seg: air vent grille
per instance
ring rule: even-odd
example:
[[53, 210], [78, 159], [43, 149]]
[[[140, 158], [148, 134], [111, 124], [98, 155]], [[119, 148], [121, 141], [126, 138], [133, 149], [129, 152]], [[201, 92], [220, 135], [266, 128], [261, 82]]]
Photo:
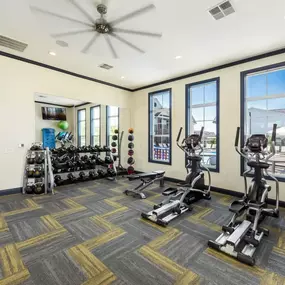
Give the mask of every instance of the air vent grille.
[[104, 69], [109, 70], [113, 68], [113, 66], [106, 64], [103, 64], [99, 65], [99, 67]]
[[225, 1], [210, 9], [209, 12], [213, 17], [216, 20], [218, 20], [235, 12], [235, 11], [230, 1]]
[[22, 52], [26, 49], [28, 45], [24, 43], [7, 37], [2, 35], [0, 35], [0, 46], [1, 46], [12, 49], [18, 51]]

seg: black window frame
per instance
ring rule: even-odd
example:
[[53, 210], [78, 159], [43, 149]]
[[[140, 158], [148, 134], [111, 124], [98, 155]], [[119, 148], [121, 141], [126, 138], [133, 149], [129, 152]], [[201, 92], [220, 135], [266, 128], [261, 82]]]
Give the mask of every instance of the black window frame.
[[97, 105], [90, 107], [90, 145], [93, 146], [94, 146], [93, 144], [93, 140], [92, 129], [93, 121], [98, 120], [96, 119], [92, 119], [92, 110], [96, 108], [99, 108], [99, 145], [101, 145], [101, 105]]
[[[271, 69], [285, 68], [285, 62], [282, 62], [278, 63], [264, 66], [257, 68], [252, 69], [243, 71], [240, 74], [240, 135], [239, 148], [243, 145], [245, 137], [245, 118], [246, 88], [246, 83], [245, 85], [246, 77], [250, 74], [257, 73], [270, 70]], [[242, 157], [240, 157], [240, 176], [243, 176], [243, 174], [245, 170], [245, 159]], [[285, 177], [275, 176], [278, 180], [280, 182], [285, 182]], [[273, 180], [271, 177], [267, 176], [264, 177], [268, 180]], [[250, 173], [246, 175], [249, 177], [253, 177], [254, 176]]]
[[189, 110], [188, 106], [190, 106], [189, 98], [189, 94], [191, 87], [199, 85], [208, 84], [206, 83], [216, 82], [216, 126], [217, 124], [216, 131], [216, 168], [209, 168], [210, 172], [219, 173], [220, 173], [220, 77], [214, 77], [216, 78], [212, 78], [205, 80], [199, 81], [191, 83], [185, 85], [185, 136], [186, 138], [189, 134], [189, 122], [188, 118], [189, 116], [188, 112]]
[[86, 134], [87, 129], [86, 122], [87, 122], [86, 117], [87, 111], [86, 113], [86, 108], [81, 108], [83, 109], [78, 109], [77, 112], [77, 143], [78, 147], [82, 147], [84, 145], [79, 144], [80, 141], [79, 136], [80, 138], [79, 133], [79, 123], [83, 121], [79, 121], [79, 112], [81, 111], [85, 111], [85, 146], [86, 144], [86, 138], [87, 132]]
[[[166, 165], [172, 165], [172, 88], [166, 88], [168, 89], [157, 90], [159, 91], [150, 92], [148, 95], [148, 162], [151, 163]], [[150, 119], [151, 111], [151, 105], [150, 107], [151, 100], [151, 96], [156, 95], [160, 93], [164, 93], [165, 92], [169, 92], [169, 118], [170, 116], [169, 125], [169, 132], [170, 130], [169, 139], [170, 143], [169, 154], [169, 162], [159, 161], [153, 159], [152, 156], [151, 137], [150, 131], [151, 129], [151, 125], [150, 127], [151, 121], [151, 117]]]
[[[106, 146], [109, 146], [111, 142], [108, 141], [109, 135], [109, 120], [108, 120], [111, 116], [109, 116], [108, 113], [110, 111], [108, 111], [110, 107], [115, 107], [117, 106], [111, 106], [107, 105], [106, 108]], [[120, 107], [117, 107], [118, 109], [118, 116], [117, 115], [116, 117], [118, 117], [118, 126], [118, 130], [120, 130]], [[115, 117], [115, 116], [113, 116], [111, 117]]]

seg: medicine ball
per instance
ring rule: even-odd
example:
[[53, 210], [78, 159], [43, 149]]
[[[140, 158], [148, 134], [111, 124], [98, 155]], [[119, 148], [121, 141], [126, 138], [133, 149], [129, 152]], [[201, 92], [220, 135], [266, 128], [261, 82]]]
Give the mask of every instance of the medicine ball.
[[34, 176], [35, 171], [33, 170], [28, 170], [27, 173], [27, 175], [29, 178], [33, 178]]
[[129, 175], [134, 173], [134, 167], [133, 166], [129, 166], [127, 169], [127, 171]]
[[134, 139], [134, 137], [131, 133], [128, 137], [129, 142], [130, 141], [133, 141]]
[[135, 133], [134, 132], [133, 128], [129, 128], [128, 132], [131, 134]]
[[113, 147], [117, 147], [117, 143], [116, 142], [112, 142], [111, 145]]
[[132, 165], [136, 162], [135, 161], [133, 157], [129, 157], [127, 161], [128, 164]]
[[117, 130], [116, 128], [114, 131], [115, 134], [118, 134], [119, 132], [118, 128]]
[[30, 186], [27, 186], [25, 189], [26, 194], [33, 194], [34, 192], [34, 185]]
[[118, 140], [118, 136], [117, 135], [113, 135], [112, 138], [112, 140], [117, 141]]
[[128, 145], [128, 147], [129, 149], [133, 149], [134, 147], [134, 143], [130, 142]]
[[128, 152], [128, 154], [129, 156], [133, 156], [134, 154], [134, 150], [130, 149]]
[[116, 148], [112, 148], [111, 152], [114, 153], [118, 152], [117, 151], [117, 149]]
[[44, 157], [42, 155], [38, 155], [35, 160], [36, 164], [43, 164], [44, 162]]

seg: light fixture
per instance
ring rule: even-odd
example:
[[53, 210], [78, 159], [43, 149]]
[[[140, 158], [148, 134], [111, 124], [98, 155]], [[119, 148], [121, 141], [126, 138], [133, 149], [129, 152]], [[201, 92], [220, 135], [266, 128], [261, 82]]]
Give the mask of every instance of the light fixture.
[[121, 76], [121, 79], [125, 79], [125, 77], [123, 76]]
[[176, 59], [181, 59], [183, 57], [179, 55], [174, 58]]
[[56, 53], [53, 51], [49, 51], [49, 55], [54, 56], [56, 56]]

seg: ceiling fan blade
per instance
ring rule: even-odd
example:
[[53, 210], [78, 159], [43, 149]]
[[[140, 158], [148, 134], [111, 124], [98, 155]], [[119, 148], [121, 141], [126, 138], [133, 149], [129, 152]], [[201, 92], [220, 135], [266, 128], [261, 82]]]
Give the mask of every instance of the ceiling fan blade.
[[132, 12], [119, 18], [115, 20], [110, 22], [109, 24], [113, 26], [117, 24], [130, 19], [136, 16], [138, 16], [151, 10], [155, 8], [155, 5], [153, 4], [151, 4], [145, 7]]
[[95, 22], [93, 18], [77, 3], [76, 2], [75, 0], [69, 0], [69, 2], [81, 12], [86, 18], [87, 19], [92, 23], [95, 24]]
[[132, 30], [117, 28], [113, 28], [113, 32], [120, 33], [132, 34], [144, 36], [157, 37], [159, 38], [162, 37], [162, 34], [158, 33], [154, 33], [141, 31]]
[[112, 53], [114, 58], [117, 59], [118, 57], [118, 56], [114, 48], [108, 35], [106, 33], [104, 36], [109, 47]]
[[52, 12], [45, 10], [42, 9], [34, 6], [31, 6], [30, 8], [35, 11], [48, 15], [61, 19], [66, 20], [77, 23], [87, 26], [93, 27], [93, 25], [89, 23], [84, 22], [79, 20], [62, 15]]
[[73, 31], [60, 33], [52, 34], [50, 35], [55, 38], [59, 38], [61, 37], [75, 35], [83, 33], [94, 32], [96, 31], [93, 29], [86, 29], [84, 30]]
[[108, 34], [113, 37], [127, 45], [133, 49], [141, 53], [145, 53], [145, 51], [144, 51], [131, 43], [128, 41], [117, 35], [113, 33]]
[[87, 53], [91, 47], [95, 42], [100, 35], [100, 34], [96, 32], [89, 42], [87, 44], [82, 50], [81, 52], [83, 53]]

